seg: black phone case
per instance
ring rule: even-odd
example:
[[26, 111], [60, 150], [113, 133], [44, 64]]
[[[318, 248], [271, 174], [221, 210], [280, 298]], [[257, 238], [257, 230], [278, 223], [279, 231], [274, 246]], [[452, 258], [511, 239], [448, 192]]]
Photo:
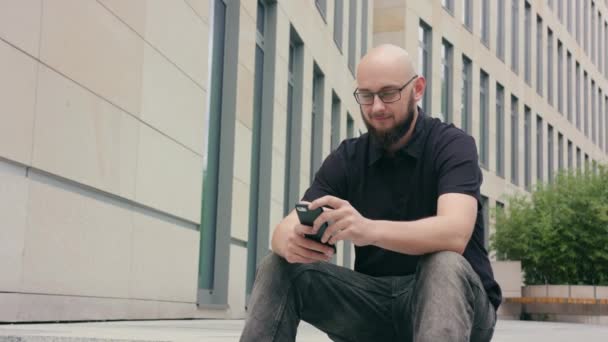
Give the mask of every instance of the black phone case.
[[[323, 208], [318, 208], [314, 210], [309, 210], [307, 204], [296, 204], [296, 212], [300, 221], [300, 223], [304, 225], [313, 226], [314, 220], [323, 212]], [[321, 239], [328, 225], [326, 221], [319, 229], [316, 234], [305, 234], [305, 237], [321, 243]], [[336, 246], [328, 243], [323, 243], [324, 245], [332, 247], [336, 251]]]

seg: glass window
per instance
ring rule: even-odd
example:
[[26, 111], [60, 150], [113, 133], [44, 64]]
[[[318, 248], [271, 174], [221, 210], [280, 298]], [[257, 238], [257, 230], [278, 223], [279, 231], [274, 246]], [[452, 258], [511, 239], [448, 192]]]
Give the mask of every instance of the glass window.
[[524, 185], [527, 190], [530, 190], [532, 182], [531, 181], [531, 138], [531, 109], [525, 105], [524, 110], [524, 165]]
[[334, 30], [333, 34], [334, 40], [340, 52], [342, 52], [343, 38], [343, 0], [335, 0], [334, 17]]
[[461, 127], [467, 133], [471, 134], [472, 128], [471, 116], [472, 82], [472, 63], [470, 59], [463, 55], [462, 83], [461, 96], [461, 120], [462, 118]]
[[424, 76], [427, 82], [427, 85], [422, 100], [421, 106], [426, 113], [432, 113], [431, 104], [432, 97], [431, 93], [432, 69], [431, 71], [432, 61], [432, 34], [431, 27], [422, 21], [420, 21], [419, 28], [419, 51], [420, 71], [420, 75]]
[[563, 109], [564, 103], [563, 85], [564, 81], [563, 74], [564, 69], [563, 68], [563, 47], [562, 43], [558, 39], [557, 50], [557, 56], [558, 60], [557, 67], [557, 78], [558, 76], [557, 85], [557, 92], [558, 112], [563, 115], [564, 113]]
[[581, 130], [581, 92], [582, 94], [581, 87], [581, 77], [580, 66], [579, 62], [576, 62], [576, 70], [575, 68], [576, 74], [575, 73], [576, 81], [576, 115], [576, 125], [579, 131]]
[[584, 94], [583, 92], [584, 109], [583, 113], [582, 122], [584, 133], [587, 138], [589, 138], [589, 131], [588, 127], [589, 121], [589, 91], [588, 74], [585, 70], [584, 72], [584, 76], [583, 80], [584, 82], [583, 86]]
[[541, 97], [543, 94], [543, 66], [544, 68], [543, 59], [543, 22], [541, 17], [537, 15], [537, 58], [536, 71], [537, 69], [536, 86], [537, 92]]
[[566, 2], [567, 7], [566, 11], [567, 19], [567, 28], [570, 34], [573, 34], [572, 28], [573, 24], [572, 15], [572, 1], [574, 0], [567, 0], [567, 4]]
[[489, 6], [489, 0], [481, 0], [480, 23], [481, 40], [485, 45], [489, 47], [490, 43], [489, 21], [490, 17]]
[[524, 74], [525, 82], [529, 85], [531, 85], [531, 52], [532, 22], [532, 15], [531, 6], [527, 1], [525, 4], [525, 22], [524, 49]]
[[293, 204], [298, 200], [299, 194], [299, 186], [300, 152], [299, 136], [301, 133], [299, 129], [302, 121], [301, 108], [301, 103], [303, 76], [303, 63], [302, 59], [303, 51], [303, 47], [299, 38], [292, 27], [290, 39], [288, 63], [287, 105], [286, 140], [285, 172], [284, 195], [284, 207], [283, 213], [285, 217], [293, 208]]
[[348, 1], [349, 7], [349, 46], [348, 53], [349, 51], [348, 60], [348, 66], [353, 76], [355, 75], [356, 53], [356, 31], [357, 25], [356, 27], [357, 9], [357, 2], [353, 1]]
[[316, 6], [324, 21], [326, 21], [327, 5], [327, 4], [326, 0], [315, 0], [315, 2]]
[[488, 169], [489, 161], [489, 114], [489, 77], [487, 73], [481, 70], [480, 75], [480, 162], [482, 166]]
[[368, 12], [369, 8], [368, 4], [368, 0], [362, 0], [362, 8], [361, 31], [361, 56], [365, 55], [367, 51], [368, 47]]
[[442, 0], [442, 5], [449, 13], [453, 14], [454, 10], [454, 0]]
[[322, 149], [324, 114], [323, 112], [325, 79], [324, 74], [316, 63], [314, 63], [312, 91], [312, 125], [310, 142], [311, 146], [310, 177], [310, 184], [312, 184], [315, 174], [320, 167], [322, 162]]
[[473, 28], [472, 11], [473, 13], [472, 6], [472, 0], [462, 0], [462, 8], [463, 18], [462, 18], [464, 26], [468, 28], [471, 32]]
[[571, 171], [574, 165], [573, 160], [573, 145], [571, 141], [569, 139], [567, 144], [568, 146], [568, 152], [567, 150], [568, 156], [568, 169]]
[[497, 159], [496, 172], [498, 176], [504, 178], [504, 151], [505, 147], [504, 142], [504, 101], [505, 99], [504, 94], [504, 90], [503, 86], [497, 83], [496, 88], [496, 137]]
[[505, 0], [496, 0], [497, 8], [497, 24], [496, 53], [498, 58], [504, 62], [505, 60]]
[[547, 139], [547, 152], [548, 174], [548, 178], [549, 182], [553, 182], [554, 160], [554, 136], [553, 126], [549, 125], [548, 124]]
[[519, 130], [518, 105], [518, 100], [516, 96], [511, 96], [511, 182], [516, 185], [520, 184], [519, 183], [519, 172], [518, 174], [519, 166]]
[[560, 170], [560, 171], [564, 169], [564, 142], [563, 135], [562, 133], [558, 133], [558, 170]]
[[337, 94], [332, 90], [332, 100], [331, 133], [330, 145], [332, 151], [337, 148], [341, 141], [340, 133], [341, 127], [340, 128], [341, 116], [341, 101]]
[[595, 63], [595, 42], [596, 44], [595, 31], [596, 27], [595, 22], [595, 4], [593, 1], [591, 5], [591, 10], [590, 17], [591, 19], [589, 28], [591, 32], [590, 43], [590, 50], [591, 55], [590, 57], [592, 62]]
[[554, 97], [553, 74], [554, 70], [553, 59], [554, 47], [553, 36], [553, 31], [550, 29], [548, 29], [548, 36], [547, 41], [548, 39], [547, 56], [547, 87], [548, 103], [552, 106], [554, 103]]
[[573, 124], [573, 94], [572, 90], [573, 84], [573, 75], [572, 68], [573, 70], [572, 59], [572, 55], [570, 51], [567, 51], [567, 61], [566, 59], [567, 67], [567, 97], [566, 95], [567, 104], [568, 120]]
[[442, 120], [449, 123], [453, 123], [452, 104], [452, 98], [453, 94], [452, 87], [453, 65], [453, 46], [447, 41], [442, 39], [441, 62], [442, 63], [441, 70], [441, 87], [442, 91], [441, 100], [441, 112]]
[[590, 111], [591, 121], [590, 128], [591, 132], [590, 132], [593, 143], [597, 143], [596, 128], [597, 128], [596, 121], [596, 87], [595, 82], [593, 79], [591, 82], [591, 113]]
[[519, 69], [519, 0], [512, 0], [512, 8], [511, 19], [512, 17], [511, 26], [512, 30], [511, 35], [511, 64], [513, 72], [518, 73]]
[[482, 212], [484, 227], [484, 247], [487, 249], [489, 246], [489, 232], [490, 228], [489, 223], [490, 225], [489, 219], [490, 215], [489, 214], [489, 200], [487, 196], [481, 195]]
[[541, 117], [537, 114], [536, 127], [536, 136], [537, 140], [536, 143], [537, 150], [536, 148], [537, 156], [537, 181], [542, 183], [543, 177], [543, 166], [544, 162], [543, 153], [544, 146], [543, 137], [543, 121]]

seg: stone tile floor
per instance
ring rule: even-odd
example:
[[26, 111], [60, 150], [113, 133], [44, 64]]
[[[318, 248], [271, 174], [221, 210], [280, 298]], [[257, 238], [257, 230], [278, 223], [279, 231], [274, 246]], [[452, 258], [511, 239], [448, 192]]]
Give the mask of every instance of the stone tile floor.
[[[44, 341], [65, 342], [85, 341], [89, 342], [106, 341], [194, 341], [217, 342], [234, 342], [238, 340], [244, 321], [240, 320], [166, 320], [164, 321], [133, 321], [57, 324], [26, 324], [0, 325], [0, 341], [25, 341], [40, 342]], [[608, 326], [588, 325], [569, 323], [535, 322], [499, 320], [496, 329], [493, 341], [497, 342], [566, 341], [595, 342], [608, 341]], [[323, 333], [306, 323], [301, 323], [299, 331], [297, 342], [326, 342], [330, 341]]]

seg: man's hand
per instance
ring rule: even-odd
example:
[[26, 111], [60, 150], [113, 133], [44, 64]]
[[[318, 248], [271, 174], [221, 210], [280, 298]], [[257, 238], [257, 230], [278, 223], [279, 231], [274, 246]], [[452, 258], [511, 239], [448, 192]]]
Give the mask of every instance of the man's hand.
[[329, 261], [334, 253], [333, 249], [308, 238], [304, 237], [304, 234], [312, 234], [312, 227], [298, 224], [287, 235], [286, 243], [283, 251], [284, 257], [289, 263], [312, 263], [322, 261]]
[[309, 209], [313, 210], [320, 207], [328, 206], [334, 209], [326, 209], [315, 221], [312, 230], [315, 234], [321, 225], [326, 222], [331, 222], [326, 230], [322, 238], [322, 242], [328, 242], [334, 245], [337, 241], [344, 240], [350, 240], [357, 246], [364, 246], [376, 243], [375, 230], [373, 226], [374, 221], [368, 219], [362, 216], [356, 209], [351, 206], [349, 202], [333, 196], [324, 196], [314, 201], [309, 205]]

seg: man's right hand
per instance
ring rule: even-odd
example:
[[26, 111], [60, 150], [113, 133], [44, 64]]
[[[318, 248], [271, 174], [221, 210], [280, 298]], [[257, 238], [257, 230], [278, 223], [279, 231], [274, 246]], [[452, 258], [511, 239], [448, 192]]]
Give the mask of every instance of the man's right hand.
[[313, 234], [312, 227], [303, 225], [298, 223], [287, 234], [283, 252], [285, 259], [290, 263], [312, 263], [322, 261], [329, 261], [334, 253], [332, 248], [310, 239], [306, 238], [303, 234]]

